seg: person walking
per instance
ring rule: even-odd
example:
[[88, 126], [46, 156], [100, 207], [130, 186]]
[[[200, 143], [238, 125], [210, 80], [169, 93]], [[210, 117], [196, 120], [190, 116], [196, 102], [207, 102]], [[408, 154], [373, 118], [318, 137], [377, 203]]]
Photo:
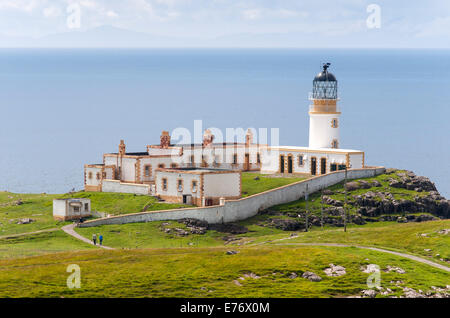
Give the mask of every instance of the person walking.
[[96, 245], [96, 241], [97, 237], [95, 233], [92, 235], [92, 240], [94, 245]]
[[100, 233], [99, 238], [99, 244], [102, 245], [103, 239], [103, 237]]

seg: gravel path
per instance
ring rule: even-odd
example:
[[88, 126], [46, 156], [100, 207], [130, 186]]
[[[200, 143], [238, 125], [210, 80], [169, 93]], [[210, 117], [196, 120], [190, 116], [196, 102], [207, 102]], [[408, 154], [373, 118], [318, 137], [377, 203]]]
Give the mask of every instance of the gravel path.
[[419, 262], [423, 263], [428, 265], [445, 271], [450, 272], [450, 268], [444, 265], [439, 264], [421, 257], [405, 253], [388, 250], [380, 248], [364, 246], [347, 244], [335, 243], [283, 243], [274, 245], [290, 245], [313, 246], [319, 246], [342, 247], [355, 247], [357, 248], [373, 250], [378, 252], [387, 253], [395, 255], [413, 260]]
[[32, 232], [27, 232], [23, 233], [13, 234], [8, 235], [0, 236], [0, 239], [5, 239], [17, 237], [36, 234], [47, 232], [51, 232], [61, 230], [58, 228], [52, 228], [50, 229], [40, 230]]
[[[74, 229], [76, 225], [74, 224], [70, 224], [61, 228], [63, 231], [69, 235], [73, 236], [75, 238], [85, 242], [89, 244], [94, 245], [92, 241], [82, 236], [76, 232], [75, 233]], [[98, 244], [94, 246], [110, 250], [115, 249], [104, 245], [98, 245]]]

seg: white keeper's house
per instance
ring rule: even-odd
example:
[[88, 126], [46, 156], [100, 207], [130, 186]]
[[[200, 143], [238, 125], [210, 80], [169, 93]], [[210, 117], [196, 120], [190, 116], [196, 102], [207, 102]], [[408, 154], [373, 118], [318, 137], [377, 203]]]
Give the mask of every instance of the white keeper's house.
[[122, 192], [157, 196], [169, 202], [177, 202], [205, 206], [218, 204], [221, 199], [239, 198], [241, 194], [241, 171], [252, 171], [268, 174], [287, 174], [318, 175], [348, 168], [364, 168], [364, 151], [339, 148], [340, 142], [340, 118], [341, 112], [338, 106], [338, 94], [336, 77], [328, 71], [330, 63], [325, 63], [322, 71], [313, 79], [313, 90], [309, 97], [312, 103], [309, 107], [309, 147], [289, 146], [272, 146], [254, 143], [252, 129], [247, 130], [245, 141], [241, 143], [235, 142], [215, 143], [213, 134], [208, 130], [205, 131], [202, 144], [172, 144], [169, 132], [163, 131], [158, 145], [148, 145], [145, 152], [126, 152], [126, 144], [121, 139], [117, 153], [107, 153], [103, 155], [103, 163], [85, 165], [85, 191]]

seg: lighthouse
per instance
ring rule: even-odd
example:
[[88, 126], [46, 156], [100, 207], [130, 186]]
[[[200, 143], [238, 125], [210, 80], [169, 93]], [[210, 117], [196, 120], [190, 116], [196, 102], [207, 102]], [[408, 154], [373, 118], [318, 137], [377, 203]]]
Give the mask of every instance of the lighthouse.
[[336, 77], [331, 73], [327, 71], [330, 66], [330, 63], [325, 63], [321, 72], [317, 74], [313, 81], [313, 89], [309, 99], [313, 102], [309, 107], [310, 124], [309, 127], [309, 148], [339, 148], [339, 122], [340, 112], [337, 106], [338, 97], [337, 94], [337, 82]]

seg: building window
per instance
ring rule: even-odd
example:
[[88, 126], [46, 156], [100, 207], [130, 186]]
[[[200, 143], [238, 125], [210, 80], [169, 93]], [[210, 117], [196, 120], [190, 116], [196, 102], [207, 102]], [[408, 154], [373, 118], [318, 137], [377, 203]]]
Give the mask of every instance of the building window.
[[163, 178], [162, 181], [162, 189], [163, 191], [167, 191], [168, 181], [167, 183], [167, 178]]
[[102, 173], [102, 178], [105, 179], [106, 179], [107, 175], [106, 171], [105, 171], [103, 172]]
[[183, 190], [183, 181], [182, 179], [178, 179], [177, 182], [177, 190], [180, 192], [184, 191]]
[[237, 154], [234, 154], [233, 157], [233, 164], [237, 164], [238, 163], [237, 158]]
[[346, 165], [344, 164], [339, 164], [338, 166], [338, 170], [345, 170], [346, 169]]
[[338, 126], [338, 120], [337, 118], [333, 118], [331, 122], [332, 129], [333, 128], [337, 128]]
[[78, 206], [74, 206], [73, 209], [74, 212], [80, 212], [80, 207]]
[[89, 172], [88, 174], [88, 178], [91, 179], [93, 178], [93, 176], [92, 172]]
[[304, 166], [304, 156], [302, 155], [298, 155], [298, 166]]
[[165, 168], [165, 164], [161, 163], [162, 164], [158, 164], [158, 168]]
[[84, 209], [85, 211], [89, 211], [89, 204], [87, 203], [84, 204]]
[[260, 164], [261, 162], [260, 158], [260, 154], [258, 152], [257, 157], [257, 164]]
[[146, 177], [150, 177], [152, 173], [151, 165], [145, 165], [144, 168], [144, 176]]
[[337, 171], [337, 164], [333, 163], [331, 164], [330, 165], [330, 171], [332, 172]]
[[338, 148], [338, 140], [337, 139], [333, 139], [332, 144], [331, 142], [331, 147], [334, 148]]
[[192, 193], [196, 193], [197, 191], [197, 182], [198, 181], [194, 180], [192, 182]]
[[101, 175], [100, 172], [97, 172], [96, 175], [96, 179], [99, 180], [101, 179]]
[[179, 166], [175, 163], [171, 163], [171, 168], [176, 168]]
[[194, 164], [195, 159], [194, 155], [191, 155], [190, 158], [190, 163], [193, 164]]

